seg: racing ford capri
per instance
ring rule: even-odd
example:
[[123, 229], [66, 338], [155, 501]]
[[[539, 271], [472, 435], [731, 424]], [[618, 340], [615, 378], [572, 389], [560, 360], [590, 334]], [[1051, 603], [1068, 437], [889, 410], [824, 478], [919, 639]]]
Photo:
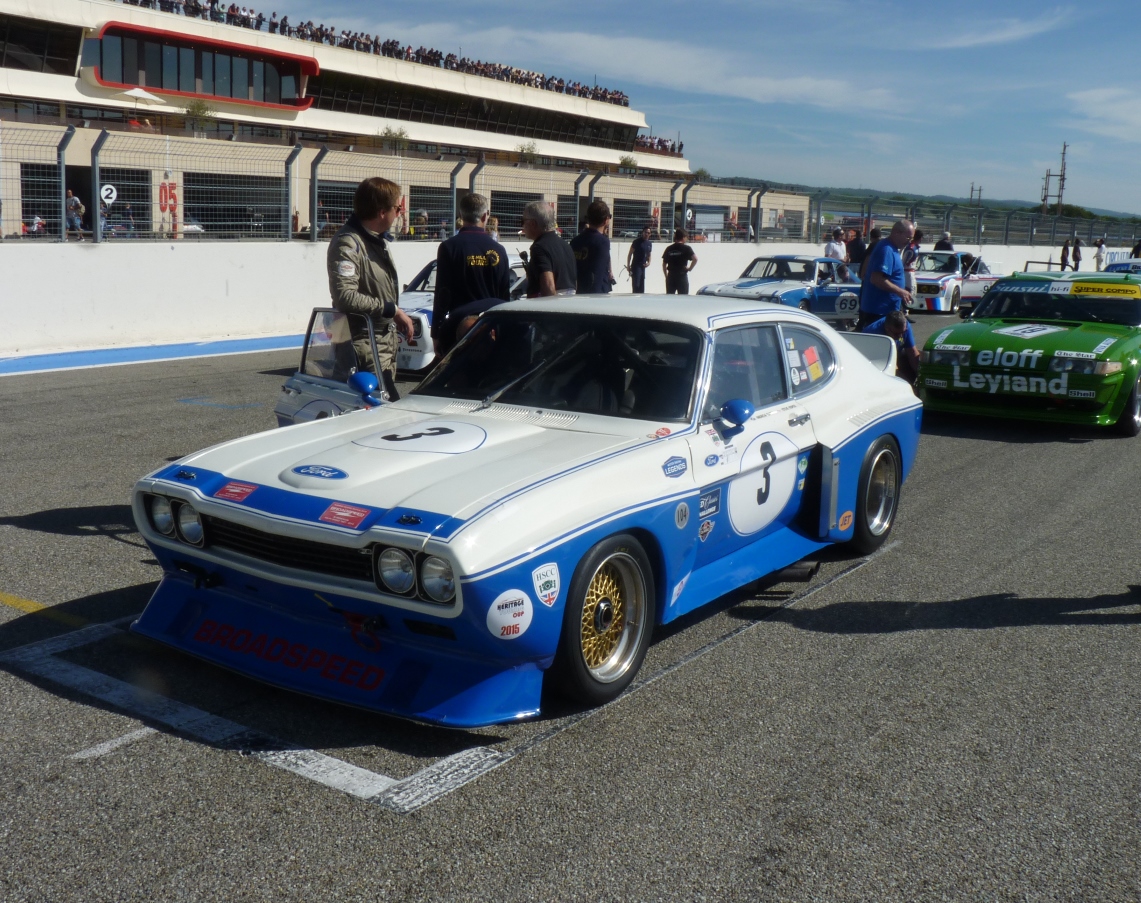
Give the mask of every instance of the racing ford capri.
[[787, 305], [811, 312], [837, 326], [853, 327], [858, 319], [860, 282], [855, 268], [832, 258], [788, 255], [755, 258], [737, 280], [703, 286], [697, 294], [748, 300], [761, 300]]
[[162, 581], [133, 629], [138, 634], [276, 686], [415, 720], [468, 727], [537, 716], [544, 682], [588, 706], [615, 698], [637, 674], [654, 628], [835, 543], [867, 554], [887, 539], [917, 446], [922, 408], [906, 383], [894, 377], [895, 345], [883, 336], [837, 333], [815, 316], [788, 307], [712, 298], [699, 310], [686, 298], [657, 296], [581, 296], [513, 302], [491, 309], [415, 390], [393, 403], [234, 440], [163, 466], [136, 484], [134, 518], [162, 567]]
[[1127, 274], [1025, 274], [1015, 274], [996, 283], [968, 318], [959, 326], [942, 330], [928, 340], [921, 356], [919, 383], [921, 396], [929, 410], [1113, 427], [1131, 437], [1141, 432], [1141, 403], [1138, 386], [1141, 352], [1141, 277]]

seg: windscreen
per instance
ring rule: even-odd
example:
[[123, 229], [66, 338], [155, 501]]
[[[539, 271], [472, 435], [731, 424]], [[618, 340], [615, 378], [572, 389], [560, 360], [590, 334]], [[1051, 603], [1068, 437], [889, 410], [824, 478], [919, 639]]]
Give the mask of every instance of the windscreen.
[[770, 278], [800, 281], [812, 281], [815, 277], [815, 262], [811, 261], [781, 260], [759, 258], [752, 263], [742, 278]]
[[491, 310], [482, 317], [458, 347], [414, 390], [413, 394], [521, 405], [534, 408], [609, 415], [633, 419], [688, 421], [703, 342], [703, 333], [695, 328], [676, 324], [627, 318]]
[[1004, 286], [999, 282], [976, 306], [971, 319], [998, 318], [1005, 319], [1090, 321], [1132, 326], [1141, 325], [1141, 286], [1122, 286], [1119, 288], [1137, 291], [1137, 295], [1082, 294], [1056, 294], [1050, 292], [1050, 285], [1046, 283], [1023, 289]]
[[957, 272], [959, 268], [959, 262], [956, 255], [949, 253], [927, 252], [920, 254], [917, 263], [918, 272], [931, 273], [950, 273]]

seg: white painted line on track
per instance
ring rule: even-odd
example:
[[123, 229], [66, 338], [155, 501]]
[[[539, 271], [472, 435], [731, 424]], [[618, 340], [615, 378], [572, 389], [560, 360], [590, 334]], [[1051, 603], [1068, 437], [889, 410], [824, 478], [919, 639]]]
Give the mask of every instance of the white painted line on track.
[[76, 753], [68, 757], [73, 760], [86, 760], [100, 757], [121, 747], [132, 743], [157, 733], [155, 729], [147, 727], [143, 727]]
[[[439, 760], [402, 781], [361, 768], [331, 756], [285, 742], [185, 704], [137, 688], [125, 682], [55, 657], [59, 653], [124, 633], [120, 626], [134, 619], [132, 615], [110, 623], [94, 625], [53, 638], [0, 653], [0, 664], [7, 664], [109, 704], [137, 718], [158, 723], [212, 745], [229, 749], [360, 799], [376, 803], [390, 811], [405, 815], [432, 803], [603, 711], [763, 623], [768, 617], [742, 625], [638, 681], [611, 703], [566, 718], [557, 726], [503, 752], [486, 747], [473, 747]], [[777, 610], [789, 608], [858, 571], [900, 544], [897, 540], [782, 603]], [[70, 756], [77, 760], [95, 758], [157, 731], [145, 727]]]

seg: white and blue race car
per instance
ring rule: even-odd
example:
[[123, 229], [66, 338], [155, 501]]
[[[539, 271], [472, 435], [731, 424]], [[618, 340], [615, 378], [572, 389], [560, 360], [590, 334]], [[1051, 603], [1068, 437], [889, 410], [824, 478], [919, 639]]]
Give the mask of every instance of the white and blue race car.
[[509, 303], [490, 310], [415, 390], [395, 403], [233, 440], [166, 465], [139, 481], [132, 496], [135, 522], [163, 569], [162, 581], [132, 630], [161, 643], [280, 687], [407, 718], [455, 726], [476, 726], [536, 716], [546, 681], [582, 704], [600, 704], [619, 695], [639, 670], [654, 628], [835, 543], [867, 554], [888, 538], [918, 442], [922, 406], [906, 383], [894, 377], [895, 345], [885, 336], [837, 333], [817, 317], [792, 307], [712, 298], [700, 308], [678, 296], [576, 296]]
[[831, 258], [789, 255], [778, 255], [770, 257], [760, 257], [751, 262], [740, 278], [729, 282], [711, 284], [701, 288], [697, 294], [751, 300], [762, 300], [787, 305], [811, 312], [837, 326], [854, 327], [859, 315], [859, 299], [860, 283], [856, 268]]
[[966, 252], [921, 251], [918, 256], [916, 271], [916, 290], [909, 305], [909, 310], [937, 312], [953, 312], [972, 309], [1002, 276], [992, 273], [982, 258]]

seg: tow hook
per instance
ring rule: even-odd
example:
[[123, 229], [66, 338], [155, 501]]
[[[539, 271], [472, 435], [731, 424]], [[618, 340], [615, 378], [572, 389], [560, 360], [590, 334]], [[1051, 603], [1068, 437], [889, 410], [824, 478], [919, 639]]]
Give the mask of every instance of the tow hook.
[[185, 561], [175, 560], [174, 565], [177, 570], [192, 577], [194, 582], [194, 586], [196, 590], [204, 587], [208, 589], [221, 585], [223, 581], [221, 576], [202, 567]]

